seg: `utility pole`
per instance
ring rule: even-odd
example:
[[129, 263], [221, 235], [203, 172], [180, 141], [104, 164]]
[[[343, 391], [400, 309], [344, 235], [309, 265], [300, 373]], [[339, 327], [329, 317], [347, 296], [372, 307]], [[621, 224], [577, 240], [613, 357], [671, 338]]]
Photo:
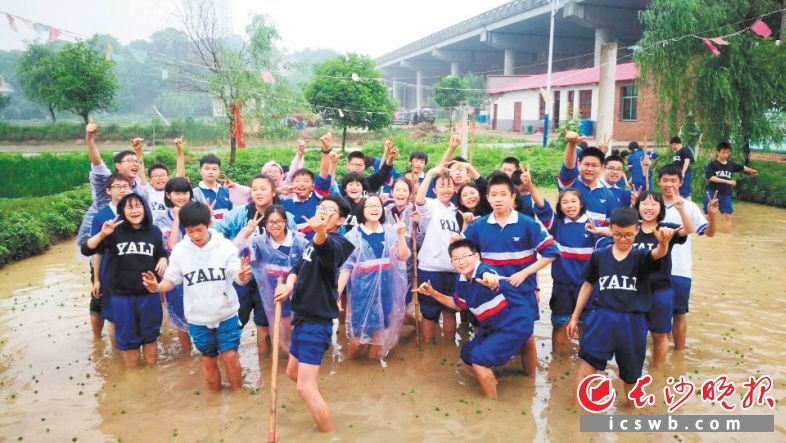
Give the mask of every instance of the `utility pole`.
[[547, 147], [548, 141], [549, 117], [551, 107], [550, 102], [552, 98], [551, 84], [553, 52], [554, 30], [554, 20], [556, 13], [558, 0], [548, 0], [551, 6], [550, 19], [549, 51], [548, 58], [547, 78], [546, 97], [544, 97], [544, 114], [543, 137], [543, 147]]

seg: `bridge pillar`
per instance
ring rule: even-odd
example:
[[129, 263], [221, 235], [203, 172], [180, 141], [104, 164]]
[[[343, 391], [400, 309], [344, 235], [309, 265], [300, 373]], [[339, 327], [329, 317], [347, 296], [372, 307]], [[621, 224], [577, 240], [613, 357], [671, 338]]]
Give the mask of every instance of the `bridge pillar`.
[[612, 40], [611, 35], [611, 29], [607, 27], [600, 26], [595, 29], [594, 52], [594, 67], [598, 67], [600, 65], [601, 55], [601, 46], [606, 43], [610, 42]]
[[459, 62], [451, 62], [450, 65], [450, 75], [458, 77], [460, 74], [460, 69]]
[[416, 73], [416, 109], [419, 111], [422, 106], [422, 89], [423, 91], [422, 84], [422, 71], [418, 70]]
[[504, 64], [503, 75], [515, 75], [515, 49], [504, 49]]

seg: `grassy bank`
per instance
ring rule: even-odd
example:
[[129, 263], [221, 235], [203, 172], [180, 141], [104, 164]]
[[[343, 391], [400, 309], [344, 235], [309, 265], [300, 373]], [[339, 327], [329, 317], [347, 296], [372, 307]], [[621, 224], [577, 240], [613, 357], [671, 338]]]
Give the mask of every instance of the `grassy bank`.
[[54, 242], [71, 237], [76, 232], [84, 214], [92, 200], [88, 185], [84, 185], [70, 191], [47, 196], [10, 199], [0, 198], [0, 265], [42, 253]]

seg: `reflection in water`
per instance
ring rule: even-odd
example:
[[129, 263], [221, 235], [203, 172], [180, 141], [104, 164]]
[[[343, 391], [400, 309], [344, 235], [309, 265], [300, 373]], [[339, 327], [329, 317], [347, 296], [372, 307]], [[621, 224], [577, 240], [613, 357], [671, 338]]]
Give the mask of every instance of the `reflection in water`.
[[[74, 263], [72, 245], [64, 242], [44, 255], [0, 269], [0, 439], [34, 441], [117, 441], [216, 441], [259, 440], [266, 432], [270, 359], [258, 359], [253, 328], [246, 328], [240, 350], [246, 389], [233, 393], [212, 394], [205, 388], [198, 356], [180, 356], [176, 335], [167, 329], [161, 337], [159, 366], [126, 371], [120, 356], [110, 350], [108, 341], [93, 343], [88, 318], [88, 278], [84, 264]], [[411, 331], [384, 362], [343, 361], [345, 337], [337, 333], [335, 349], [328, 355], [321, 371], [321, 385], [338, 429], [334, 437], [320, 437], [280, 364], [279, 433], [281, 441], [444, 441], [449, 439], [483, 441], [565, 441], [569, 439], [604, 441], [744, 440], [751, 436], [732, 434], [578, 434], [581, 413], [572, 402], [575, 354], [552, 359], [548, 302], [551, 284], [548, 269], [539, 276], [543, 293], [541, 318], [535, 329], [540, 368], [534, 380], [522, 376], [517, 358], [499, 371], [499, 400], [484, 400], [472, 375], [458, 365], [458, 349], [443, 343], [417, 352]], [[733, 234], [694, 241], [694, 279], [687, 351], [681, 354], [671, 353], [664, 373], [656, 373], [649, 391], [659, 393], [657, 405], [641, 413], [665, 413], [661, 399], [666, 375], [684, 375], [696, 384], [723, 373], [739, 384], [749, 375], [770, 374], [777, 384], [773, 397], [783, 404], [786, 390], [785, 312], [786, 211], [739, 202]], [[754, 436], [759, 441], [786, 441], [786, 413], [775, 407], [776, 433]], [[678, 413], [684, 414], [721, 413], [720, 408], [693, 398]], [[768, 414], [768, 410], [757, 408], [750, 413]]]

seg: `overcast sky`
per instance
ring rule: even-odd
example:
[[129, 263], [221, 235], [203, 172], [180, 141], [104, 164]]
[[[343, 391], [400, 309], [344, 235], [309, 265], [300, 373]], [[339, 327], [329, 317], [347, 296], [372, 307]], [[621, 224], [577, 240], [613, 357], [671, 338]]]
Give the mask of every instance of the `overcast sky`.
[[[309, 48], [328, 48], [341, 52], [359, 52], [376, 57], [432, 33], [505, 3], [505, 0], [370, 0], [300, 0], [228, 0], [231, 5], [234, 31], [240, 34], [254, 13], [265, 14], [273, 18], [280, 32], [284, 48], [293, 51]], [[84, 35], [111, 34], [125, 44], [136, 39], [144, 39], [157, 30], [172, 26], [178, 27], [177, 12], [181, 4], [179, 0], [2, 0], [0, 10], [38, 22]], [[25, 42], [36, 38], [36, 33], [17, 22], [18, 32], [11, 32], [4, 16], [0, 18], [0, 49], [23, 49]]]

